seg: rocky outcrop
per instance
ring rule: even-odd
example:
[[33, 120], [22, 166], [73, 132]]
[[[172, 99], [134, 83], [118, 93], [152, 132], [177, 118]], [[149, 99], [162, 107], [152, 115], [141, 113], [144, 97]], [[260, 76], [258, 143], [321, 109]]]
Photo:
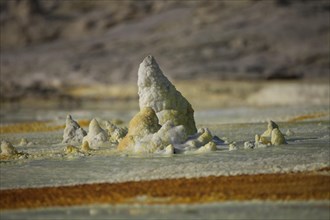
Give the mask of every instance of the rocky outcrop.
[[158, 118], [161, 125], [165, 124], [169, 119], [176, 125], [183, 125], [188, 136], [189, 135], [195, 134], [197, 130], [195, 125], [194, 116], [194, 111], [191, 105], [182, 95], [168, 79], [164, 75], [153, 56], [149, 55], [143, 61], [140, 65], [138, 73], [138, 85], [139, 103], [140, 109], [147, 107], [151, 107], [156, 113]]
[[[194, 119], [194, 112], [191, 105], [174, 86], [163, 74], [153, 56], [149, 55], [143, 61], [140, 65], [138, 73], [138, 88], [140, 112], [133, 117], [129, 124], [128, 133], [123, 140], [119, 142], [118, 149], [140, 154], [149, 153], [156, 153], [167, 154], [191, 152], [202, 153], [216, 150], [216, 145], [213, 141], [213, 136], [207, 128], [202, 128], [197, 131]], [[108, 126], [111, 130], [115, 130], [113, 126]]]
[[271, 120], [268, 121], [267, 130], [260, 136], [266, 137], [270, 137], [273, 129], [278, 128], [279, 128], [277, 124]]
[[255, 144], [254, 144], [256, 148], [265, 147], [273, 145], [279, 145], [286, 144], [286, 141], [284, 136], [280, 130], [278, 125], [274, 122], [270, 120], [271, 121], [268, 121], [267, 129], [262, 135], [258, 135], [258, 133], [255, 137]]
[[62, 143], [66, 143], [71, 144], [81, 143], [84, 137], [85, 136], [87, 135], [86, 131], [83, 130], [77, 122], [72, 119], [71, 115], [67, 115], [66, 122], [66, 126], [64, 130], [63, 139]]
[[272, 130], [271, 137], [271, 144], [273, 145], [277, 145], [286, 144], [286, 140], [285, 140], [284, 136], [279, 129], [280, 128], [276, 128]]
[[101, 128], [97, 120], [95, 119], [94, 119], [90, 122], [89, 127], [89, 128], [87, 136], [84, 137], [82, 141], [84, 143], [85, 141], [88, 142], [89, 146], [92, 147], [96, 147], [106, 142], [108, 142], [108, 135], [106, 131]]
[[148, 135], [156, 133], [161, 127], [158, 122], [159, 122], [155, 112], [151, 107], [145, 107], [147, 108], [142, 108], [139, 113], [138, 113], [133, 117], [129, 123], [128, 132], [124, 139], [119, 143], [118, 148], [120, 150], [133, 150], [134, 147], [138, 140]]
[[187, 138], [185, 130], [182, 125], [176, 126], [170, 121], [168, 121], [162, 126], [159, 125], [157, 116], [154, 110], [150, 107], [145, 107], [136, 115], [132, 119], [129, 124], [128, 133], [123, 140], [119, 143], [118, 148], [120, 150], [124, 150], [130, 152], [139, 154], [150, 153], [160, 153], [169, 154], [170, 152], [174, 153], [173, 145], [183, 143]]

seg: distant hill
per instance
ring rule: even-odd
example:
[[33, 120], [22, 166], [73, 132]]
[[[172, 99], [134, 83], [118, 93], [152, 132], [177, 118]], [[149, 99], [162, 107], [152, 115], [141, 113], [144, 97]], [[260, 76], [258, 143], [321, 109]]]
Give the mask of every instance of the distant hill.
[[328, 0], [293, 0], [262, 1], [250, 0], [223, 1], [81, 1], [0, 0], [0, 34], [1, 60], [0, 97], [27, 88], [36, 93], [42, 88], [101, 83], [136, 82], [138, 65], [146, 55], [151, 54], [155, 56], [161, 67], [170, 78], [186, 80], [202, 78], [215, 79], [242, 79], [246, 80], [281, 79], [329, 79], [329, 68], [330, 4]]

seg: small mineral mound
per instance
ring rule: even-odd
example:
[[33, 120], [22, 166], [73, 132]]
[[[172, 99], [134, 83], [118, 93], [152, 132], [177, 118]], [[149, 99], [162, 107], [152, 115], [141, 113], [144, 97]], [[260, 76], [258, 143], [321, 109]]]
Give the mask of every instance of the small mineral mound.
[[255, 147], [265, 147], [273, 145], [279, 145], [286, 144], [286, 140], [285, 140], [284, 136], [280, 130], [278, 125], [274, 122], [270, 120], [268, 123], [267, 129], [262, 135], [258, 135], [258, 133], [255, 137]]
[[279, 127], [278, 126], [275, 122], [274, 122], [270, 120], [268, 123], [267, 128], [267, 130], [260, 136], [265, 137], [270, 137], [271, 135], [272, 130]]
[[119, 127], [115, 125], [115, 124], [108, 121], [105, 122], [106, 130], [108, 131], [109, 141], [112, 143], [118, 144], [126, 135], [128, 133], [128, 129], [126, 127], [124, 128]]
[[271, 137], [271, 144], [273, 145], [277, 145], [286, 144], [286, 140], [285, 140], [284, 136], [279, 129], [280, 128], [276, 128], [272, 130]]
[[16, 149], [10, 142], [6, 141], [2, 141], [1, 144], [1, 151], [0, 155], [5, 156], [11, 156], [16, 154], [19, 152]]
[[83, 130], [77, 122], [72, 119], [71, 115], [68, 115], [66, 119], [66, 126], [64, 130], [63, 139], [62, 143], [66, 143], [73, 144], [80, 143], [87, 134], [86, 131]]
[[29, 146], [33, 144], [33, 142], [29, 142], [26, 138], [22, 138], [19, 144], [19, 146]]
[[90, 148], [89, 146], [89, 143], [86, 141], [85, 140], [81, 146], [81, 151], [85, 153], [86, 153], [92, 150]]
[[87, 136], [84, 137], [82, 141], [83, 142], [87, 141], [90, 147], [96, 147], [108, 141], [108, 135], [106, 131], [101, 128], [97, 120], [95, 119], [94, 119], [90, 122], [89, 126], [89, 130]]
[[158, 123], [158, 119], [154, 110], [150, 107], [146, 107], [142, 109], [141, 110], [141, 111], [135, 115], [129, 123], [128, 132], [127, 134], [122, 141], [119, 142], [118, 149], [121, 150], [125, 150], [129, 149], [132, 150], [139, 140], [148, 135], [156, 133], [161, 127]]
[[10, 142], [6, 141], [2, 141], [1, 144], [0, 148], [1, 150], [0, 155], [0, 159], [3, 160], [12, 159], [16, 159], [27, 158], [28, 156], [28, 154], [23, 152], [18, 152], [17, 150]]

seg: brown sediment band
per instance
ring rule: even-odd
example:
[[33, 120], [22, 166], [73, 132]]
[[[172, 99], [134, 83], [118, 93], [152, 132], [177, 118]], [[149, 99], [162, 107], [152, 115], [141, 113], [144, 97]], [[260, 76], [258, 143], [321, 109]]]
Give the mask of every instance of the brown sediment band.
[[309, 119], [313, 119], [323, 117], [329, 115], [329, 113], [327, 112], [318, 112], [316, 113], [306, 114], [297, 116], [289, 119], [288, 122], [294, 122], [301, 121]]
[[29, 208], [59, 206], [67, 206], [98, 203], [99, 204], [103, 203], [112, 204], [134, 203], [155, 204], [199, 203], [233, 200], [239, 201], [256, 199], [261, 200], [330, 200], [330, 176], [309, 172], [304, 173], [274, 174], [243, 175], [235, 176], [204, 177], [187, 179], [185, 178], [156, 180], [134, 182], [112, 183], [86, 184], [70, 186], [0, 190], [0, 210], [8, 209]]

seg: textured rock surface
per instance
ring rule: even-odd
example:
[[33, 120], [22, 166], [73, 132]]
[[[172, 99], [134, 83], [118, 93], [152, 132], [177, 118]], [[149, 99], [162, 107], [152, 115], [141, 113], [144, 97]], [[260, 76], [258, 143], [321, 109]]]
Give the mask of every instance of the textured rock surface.
[[163, 74], [156, 61], [150, 54], [143, 61], [140, 65], [138, 73], [138, 85], [139, 103], [140, 109], [147, 107], [153, 108], [157, 115], [161, 126], [169, 120], [170, 120], [176, 125], [183, 125], [188, 135], [194, 134], [197, 130], [195, 125], [194, 116], [194, 111], [191, 105], [174, 86]]
[[90, 122], [89, 127], [88, 135], [83, 138], [83, 144], [86, 140], [91, 148], [92, 147], [96, 147], [108, 141], [108, 135], [106, 131], [101, 128], [97, 120], [95, 119], [94, 119]]
[[211, 151], [216, 150], [216, 142], [218, 142], [218, 138], [214, 138], [212, 134], [209, 130], [208, 128], [200, 128], [196, 134], [192, 135], [187, 138], [181, 143], [174, 145], [174, 152], [177, 153], [194, 153], [192, 152], [199, 153], [207, 152]]
[[209, 142], [203, 146], [199, 148], [194, 152], [197, 153], [208, 153], [206, 152], [216, 151], [217, 147], [216, 149], [216, 144], [212, 141]]
[[[253, 149], [255, 146], [253, 142], [251, 141], [247, 141], [245, 142], [244, 143], [244, 149]], [[257, 134], [255, 139], [258, 140], [259, 140], [259, 138]]]
[[189, 137], [189, 138], [185, 143], [185, 144], [194, 148], [198, 148], [206, 144], [212, 140], [213, 138], [213, 136], [208, 128], [200, 128], [197, 133]]
[[286, 144], [286, 140], [285, 140], [284, 136], [279, 129], [280, 128], [276, 128], [272, 130], [271, 137], [271, 144], [273, 145], [277, 145]]
[[9, 156], [14, 155], [18, 153], [14, 146], [9, 142], [7, 141], [2, 141], [1, 144], [1, 151], [0, 155], [5, 156]]
[[123, 140], [119, 142], [118, 149], [123, 150], [134, 153], [140, 154], [149, 153], [154, 153], [156, 152], [160, 153], [169, 154], [174, 152], [173, 145], [183, 143], [187, 138], [186, 134], [185, 129], [182, 125], [175, 126], [173, 122], [168, 121], [162, 126], [159, 125], [157, 116], [154, 110], [150, 107], [146, 107], [141, 109], [141, 111], [133, 117], [129, 124], [128, 133]]
[[274, 122], [270, 120], [268, 121], [267, 130], [260, 136], [266, 137], [270, 137], [271, 135], [272, 130], [276, 128], [279, 128], [277, 124]]
[[85, 152], [85, 153], [90, 151], [91, 150], [89, 146], [89, 143], [86, 141], [84, 141], [81, 146], [81, 149], [79, 149], [83, 152]]
[[[216, 150], [216, 144], [212, 142], [213, 136], [207, 128], [202, 128], [197, 131], [194, 119], [194, 112], [191, 105], [174, 86], [163, 74], [153, 56], [149, 55], [143, 61], [140, 65], [138, 73], [138, 88], [140, 112], [133, 117], [129, 124], [128, 133], [123, 140], [119, 142], [118, 149], [140, 154], [149, 153], [158, 153], [165, 154], [189, 152], [196, 151], [196, 153], [201, 153]], [[114, 131], [116, 127], [108, 122], [107, 126], [110, 133]]]
[[112, 143], [116, 143], [118, 144], [126, 135], [128, 131], [128, 129], [126, 127], [124, 128], [119, 127], [112, 123], [108, 121], [105, 122], [106, 130], [108, 131], [109, 141]]
[[[182, 125], [176, 126], [171, 121], [167, 121], [156, 133], [148, 135], [144, 137], [140, 140], [138, 142], [134, 149], [135, 154], [136, 153], [143, 153], [160, 152], [165, 151], [164, 154], [169, 154], [169, 152], [174, 152], [174, 146], [180, 144], [182, 144], [186, 139], [187, 138], [185, 130], [183, 126]], [[171, 146], [173, 147], [168, 147]]]
[[66, 119], [66, 126], [64, 130], [63, 139], [62, 143], [66, 143], [71, 144], [81, 143], [84, 137], [85, 136], [87, 135], [86, 131], [83, 130], [77, 122], [72, 119], [71, 115], [68, 115]]
[[119, 142], [118, 149], [121, 150], [133, 150], [135, 144], [136, 144], [137, 140], [141, 139], [146, 136], [154, 133], [158, 131], [161, 127], [158, 122], [158, 119], [154, 110], [150, 107], [145, 107], [147, 108], [142, 108], [139, 113], [136, 114], [131, 120], [129, 124], [128, 131], [127, 135], [125, 136], [123, 140]]

